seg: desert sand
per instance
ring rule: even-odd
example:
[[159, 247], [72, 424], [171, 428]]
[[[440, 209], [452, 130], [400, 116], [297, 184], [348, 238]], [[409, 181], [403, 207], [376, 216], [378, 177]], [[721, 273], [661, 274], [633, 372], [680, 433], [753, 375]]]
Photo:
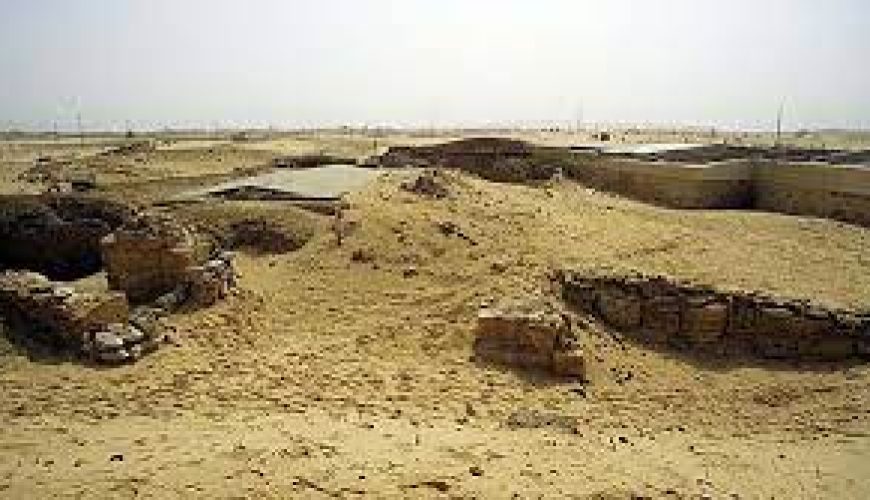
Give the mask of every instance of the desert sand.
[[[590, 380], [586, 384], [478, 362], [470, 357], [478, 306], [492, 299], [551, 292], [550, 274], [560, 267], [631, 269], [839, 307], [870, 308], [870, 230], [828, 220], [756, 212], [664, 209], [595, 191], [567, 180], [536, 187], [491, 183], [463, 173], [449, 173], [450, 198], [430, 199], [400, 189], [409, 172], [391, 172], [348, 197], [351, 231], [339, 247], [328, 216], [273, 204], [268, 216], [305, 235], [300, 248], [285, 253], [239, 252], [240, 284], [227, 300], [209, 308], [170, 317], [168, 345], [134, 364], [108, 368], [85, 365], [75, 358], [25, 349], [0, 337], [0, 498], [326, 498], [633, 498], [866, 498], [870, 491], [870, 368], [868, 364], [721, 359], [639, 346], [595, 322], [583, 333]], [[364, 157], [377, 147], [445, 139], [398, 136], [376, 139], [335, 134], [328, 137], [296, 136], [249, 142], [181, 140], [135, 159], [93, 163], [103, 194], [147, 206], [185, 190], [264, 170], [267, 159], [281, 154], [323, 152]], [[0, 170], [4, 192], [39, 191], [42, 186], [19, 179], [37, 155], [93, 155], [100, 145], [5, 142]], [[204, 212], [244, 210], [247, 202], [214, 201]], [[438, 230], [445, 221], [459, 228], [465, 239]], [[99, 287], [100, 275], [85, 280]]]

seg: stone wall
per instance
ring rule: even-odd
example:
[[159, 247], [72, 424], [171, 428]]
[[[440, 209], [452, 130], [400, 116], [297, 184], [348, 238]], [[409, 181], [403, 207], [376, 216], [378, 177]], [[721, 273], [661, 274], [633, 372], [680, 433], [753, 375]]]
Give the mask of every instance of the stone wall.
[[225, 296], [235, 279], [230, 255], [216, 252], [212, 242], [166, 215], [145, 214], [121, 228], [102, 240], [103, 256], [110, 288], [123, 291], [131, 302], [138, 303], [154, 302], [162, 298], [176, 306], [186, 302], [203, 306], [211, 305]]
[[97, 294], [76, 290], [51, 281], [42, 275], [27, 271], [10, 271], [0, 275], [0, 314], [13, 326], [29, 335], [62, 347], [77, 351], [96, 361], [113, 363], [137, 359], [158, 346], [153, 326], [130, 320], [130, 311], [124, 294], [113, 292]]
[[806, 302], [786, 301], [751, 293], [725, 292], [706, 287], [676, 282], [659, 277], [633, 276], [589, 275], [565, 271], [561, 275], [563, 297], [567, 303], [640, 341], [667, 346], [688, 348], [719, 355], [757, 356], [767, 358], [840, 360], [849, 358], [870, 356], [870, 311], [829, 310]]
[[102, 252], [110, 288], [123, 291], [132, 302], [139, 303], [152, 301], [163, 295], [172, 291], [185, 280], [189, 268], [196, 266], [205, 261], [209, 250], [206, 243], [199, 240], [196, 235], [185, 227], [166, 217], [149, 214], [140, 217], [104, 238], [102, 242]]
[[753, 170], [753, 190], [754, 206], [759, 209], [790, 214], [809, 215], [830, 218], [860, 225], [870, 227], [870, 168], [859, 166], [835, 166], [817, 163], [795, 164], [784, 165], [773, 163], [758, 163]]
[[41, 195], [37, 196], [9, 196], [0, 198], [0, 269], [28, 269], [42, 273], [56, 279], [75, 279], [99, 271], [101, 264], [100, 240], [115, 228], [131, 218], [134, 211], [125, 206], [104, 199], [81, 196]]
[[870, 151], [839, 151], [779, 148], [753, 148], [718, 145], [652, 153], [603, 154], [599, 151], [537, 146], [509, 139], [491, 138], [473, 138], [429, 146], [392, 148], [374, 162], [385, 167], [424, 167], [460, 169], [496, 182], [531, 182], [548, 180], [561, 173], [593, 188], [616, 193], [650, 203], [677, 208], [720, 209], [724, 208], [757, 209], [790, 214], [824, 217], [870, 227]]
[[751, 206], [751, 166], [742, 160], [705, 165], [688, 165], [647, 162], [635, 160], [614, 158], [588, 159], [580, 159], [576, 167], [569, 169], [566, 174], [584, 184], [602, 190], [622, 194], [646, 202], [676, 208], [745, 208]]
[[586, 185], [602, 190], [617, 193], [646, 202], [674, 208], [732, 208], [755, 209], [788, 214], [824, 217], [870, 227], [870, 167], [858, 165], [832, 165], [825, 163], [782, 163], [760, 160], [737, 160], [704, 164], [646, 161], [579, 154], [573, 166], [565, 170], [568, 175]]
[[476, 357], [484, 361], [513, 366], [543, 370], [562, 376], [584, 377], [585, 373], [583, 353], [576, 335], [572, 330], [570, 321], [554, 307], [542, 301], [519, 300], [521, 301], [506, 301], [482, 308], [478, 314], [477, 335], [473, 349]]

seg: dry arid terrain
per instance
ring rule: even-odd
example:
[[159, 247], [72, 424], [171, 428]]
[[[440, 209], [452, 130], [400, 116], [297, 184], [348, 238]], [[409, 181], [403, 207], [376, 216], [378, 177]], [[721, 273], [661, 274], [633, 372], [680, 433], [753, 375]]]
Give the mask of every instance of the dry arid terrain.
[[[870, 365], [859, 360], [833, 362], [726, 358], [641, 345], [597, 321], [581, 323], [587, 382], [480, 362], [472, 353], [478, 309], [491, 300], [535, 295], [556, 296], [552, 275], [561, 268], [637, 271], [841, 308], [870, 310], [870, 229], [828, 220], [751, 211], [666, 209], [599, 192], [566, 179], [533, 185], [494, 183], [457, 170], [442, 174], [448, 197], [425, 197], [401, 187], [417, 173], [397, 168], [347, 196], [347, 233], [338, 245], [331, 216], [278, 201], [212, 200], [195, 205], [171, 203], [162, 209], [214, 231], [237, 214], [257, 214], [278, 226], [286, 244], [265, 248], [249, 241], [237, 252], [238, 286], [216, 306], [169, 315], [166, 321], [167, 343], [136, 363], [104, 367], [0, 337], [0, 498], [350, 498], [868, 498], [870, 489]], [[161, 137], [156, 150], [94, 156], [121, 139], [10, 139], [0, 144], [0, 193], [41, 192], [46, 182], [27, 175], [38, 156], [69, 157], [68, 170], [95, 176], [96, 194], [143, 208], [159, 204], [181, 192], [269, 169], [270, 159], [285, 154], [327, 154], [362, 159], [391, 145], [436, 143], [461, 135], [457, 132], [438, 135], [285, 134], [253, 139]], [[677, 142], [664, 135], [628, 133], [627, 142]], [[73, 285], [104, 289], [106, 275], [99, 273]], [[536, 133], [523, 136], [541, 143], [566, 142], [566, 137]], [[685, 140], [711, 140], [698, 131]], [[855, 137], [838, 143], [849, 148]]]

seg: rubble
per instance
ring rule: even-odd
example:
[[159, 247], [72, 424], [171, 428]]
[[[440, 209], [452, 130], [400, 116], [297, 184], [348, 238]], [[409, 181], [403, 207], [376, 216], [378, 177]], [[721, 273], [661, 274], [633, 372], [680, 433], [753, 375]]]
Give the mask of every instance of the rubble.
[[156, 149], [156, 145], [154, 141], [146, 140], [141, 141], [134, 141], [114, 146], [106, 149], [98, 153], [97, 156], [101, 157], [122, 156], [154, 152]]
[[27, 331], [29, 335], [45, 335], [54, 344], [70, 348], [97, 362], [114, 363], [136, 359], [157, 348], [157, 337], [154, 331], [146, 332], [129, 322], [130, 310], [124, 294], [114, 292], [98, 294], [79, 291], [51, 281], [41, 274], [28, 271], [8, 271], [0, 275], [0, 313], [12, 324]]
[[[137, 360], [156, 347], [159, 335], [158, 316], [184, 305], [207, 307], [224, 298], [236, 282], [230, 253], [214, 253], [210, 244], [170, 218], [155, 214], [142, 214], [132, 220], [102, 240], [103, 258], [111, 291], [103, 293], [83, 292], [51, 281], [43, 275], [28, 271], [10, 271], [0, 276], [0, 314], [62, 346], [72, 349], [97, 362], [114, 363]], [[135, 303], [152, 303], [152, 308], [137, 308], [131, 313], [128, 300]]]
[[765, 358], [839, 360], [855, 357], [867, 357], [870, 348], [870, 311], [833, 310], [805, 302], [785, 300], [754, 293], [718, 290], [700, 285], [683, 283], [657, 276], [577, 273], [563, 270], [560, 279], [564, 298], [567, 303], [644, 342], [691, 349], [724, 356], [747, 355]]
[[396, 168], [419, 167], [433, 169], [458, 169], [466, 171], [495, 182], [523, 182], [546, 181], [552, 179], [557, 172], [557, 166], [545, 161], [539, 161], [540, 155], [552, 149], [540, 146], [534, 146], [526, 142], [512, 139], [489, 137], [463, 139], [436, 145], [413, 147], [392, 147], [382, 155], [369, 160], [383, 168]]
[[406, 191], [423, 196], [439, 199], [448, 197], [450, 193], [442, 174], [437, 170], [431, 169], [427, 169], [414, 178], [414, 180], [405, 182], [400, 186]]
[[507, 365], [544, 370], [557, 375], [583, 378], [585, 374], [585, 365], [582, 348], [568, 317], [553, 305], [538, 297], [506, 301], [484, 307], [478, 312], [477, 335], [473, 349], [476, 357], [482, 360]]
[[200, 265], [187, 269], [186, 284], [188, 288], [188, 303], [200, 307], [210, 306], [225, 298], [231, 288], [235, 286], [236, 282], [235, 272], [233, 267], [231, 254], [225, 252]]
[[53, 279], [75, 279], [97, 272], [101, 266], [100, 240], [133, 216], [133, 211], [124, 205], [99, 198], [80, 195], [19, 195], [0, 197], [0, 258], [0, 269], [28, 269], [44, 274]]
[[310, 154], [308, 155], [291, 155], [274, 158], [271, 163], [272, 168], [282, 168], [297, 169], [312, 168], [327, 165], [352, 165], [356, 164], [356, 158], [342, 157], [324, 154]]

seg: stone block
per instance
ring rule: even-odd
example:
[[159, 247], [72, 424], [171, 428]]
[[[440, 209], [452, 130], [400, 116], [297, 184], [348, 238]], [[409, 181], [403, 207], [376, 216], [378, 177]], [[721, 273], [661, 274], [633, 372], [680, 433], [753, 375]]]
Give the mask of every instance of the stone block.
[[609, 287], [601, 290], [600, 289], [599, 302], [600, 313], [603, 320], [607, 323], [615, 327], [628, 330], [635, 329], [639, 327], [641, 323], [642, 311], [642, 300], [639, 296], [616, 287]]
[[756, 353], [763, 357], [773, 359], [793, 359], [799, 356], [799, 345], [797, 340], [778, 337], [759, 337], [754, 339], [754, 346]]
[[585, 378], [586, 374], [585, 359], [583, 355], [583, 351], [578, 349], [567, 351], [557, 351], [553, 352], [552, 371], [556, 374], [562, 376], [580, 377]]
[[828, 361], [838, 361], [848, 359], [858, 355], [859, 351], [856, 340], [850, 337], [836, 336], [830, 336], [832, 337], [807, 340], [802, 343], [801, 353], [804, 357], [808, 357]]
[[684, 312], [681, 333], [693, 342], [701, 344], [705, 344], [718, 341], [724, 333], [728, 323], [729, 304], [712, 299], [700, 301], [689, 301]]
[[741, 296], [735, 296], [731, 303], [727, 333], [730, 336], [738, 336], [746, 334], [753, 334], [757, 328], [759, 305], [749, 297]]
[[643, 305], [642, 329], [645, 334], [652, 339], [658, 340], [662, 338], [668, 339], [680, 335], [681, 321], [681, 297], [674, 295], [663, 295], [649, 298]]
[[533, 298], [525, 300], [505, 301], [499, 304], [483, 308], [478, 312], [477, 335], [473, 349], [476, 356], [481, 360], [520, 367], [541, 369], [562, 375], [581, 373], [584, 369], [582, 354], [571, 330], [571, 325], [560, 311], [543, 301]]
[[211, 305], [225, 296], [228, 288], [234, 283], [231, 261], [223, 258], [209, 259], [214, 250], [207, 241], [168, 217], [147, 214], [103, 239], [102, 248], [110, 287], [124, 292], [131, 301], [138, 303], [153, 302], [183, 287], [193, 292], [184, 297], [192, 298], [197, 305]]
[[765, 305], [758, 309], [757, 321], [755, 329], [758, 335], [774, 337], [793, 337], [792, 333], [794, 329], [795, 312], [787, 308], [773, 305]]

